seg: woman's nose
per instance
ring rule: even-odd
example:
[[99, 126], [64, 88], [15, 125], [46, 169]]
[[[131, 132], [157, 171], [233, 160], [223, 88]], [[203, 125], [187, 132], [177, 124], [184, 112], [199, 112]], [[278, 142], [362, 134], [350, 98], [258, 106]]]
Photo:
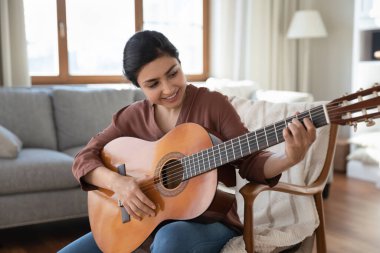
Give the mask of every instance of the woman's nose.
[[172, 85], [168, 82], [167, 81], [163, 81], [163, 93], [167, 95], [170, 95], [172, 93], [173, 89]]

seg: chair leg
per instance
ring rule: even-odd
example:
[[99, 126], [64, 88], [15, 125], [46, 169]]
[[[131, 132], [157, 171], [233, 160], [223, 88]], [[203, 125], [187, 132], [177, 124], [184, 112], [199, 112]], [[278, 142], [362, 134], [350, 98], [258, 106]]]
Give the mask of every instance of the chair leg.
[[325, 223], [323, 207], [323, 203], [322, 192], [315, 194], [314, 197], [319, 217], [320, 223], [317, 229], [316, 230], [317, 252], [320, 253], [326, 253], [327, 251], [325, 233]]
[[253, 201], [251, 200], [247, 200], [247, 198], [244, 202], [244, 228], [243, 237], [247, 253], [254, 253], [254, 240], [253, 221]]

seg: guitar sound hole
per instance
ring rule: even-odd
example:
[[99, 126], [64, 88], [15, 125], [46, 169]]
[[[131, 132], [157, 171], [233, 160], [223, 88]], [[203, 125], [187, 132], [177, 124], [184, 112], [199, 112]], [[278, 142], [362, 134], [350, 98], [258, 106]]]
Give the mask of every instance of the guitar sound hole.
[[181, 164], [178, 160], [170, 160], [170, 161], [166, 163], [162, 169], [161, 174], [161, 181], [163, 186], [168, 189], [174, 189], [179, 186], [182, 181], [183, 175], [183, 168]]

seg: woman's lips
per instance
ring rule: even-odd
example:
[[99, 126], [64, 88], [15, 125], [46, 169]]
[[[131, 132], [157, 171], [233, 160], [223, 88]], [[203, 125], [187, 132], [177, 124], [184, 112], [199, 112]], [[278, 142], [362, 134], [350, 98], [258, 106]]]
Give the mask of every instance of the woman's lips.
[[178, 93], [179, 95], [179, 90], [178, 90], [170, 96], [163, 98], [165, 100], [170, 102], [176, 100]]

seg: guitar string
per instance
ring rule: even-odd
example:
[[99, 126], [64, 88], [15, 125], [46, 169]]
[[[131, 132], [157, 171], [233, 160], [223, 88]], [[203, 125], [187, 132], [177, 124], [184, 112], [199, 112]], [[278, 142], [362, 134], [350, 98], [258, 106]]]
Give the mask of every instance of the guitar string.
[[[211, 163], [216, 166], [210, 166], [213, 167], [219, 167], [218, 163], [210, 162], [210, 159], [203, 154], [201, 155], [196, 155], [199, 157], [194, 157], [192, 162], [190, 159], [189, 162], [184, 164], [186, 165], [185, 171], [193, 177], [192, 174], [202, 174], [197, 172], [202, 170], [201, 167], [205, 167], [206, 164]], [[184, 173], [182, 162], [181, 164], [176, 163], [178, 164], [168, 163], [169, 165], [173, 164], [172, 166], [163, 168], [164, 171], [171, 171], [167, 175], [159, 178], [162, 180], [167, 180], [171, 182], [178, 180], [182, 181]], [[212, 154], [216, 157], [219, 156], [218, 160], [223, 163], [223, 160], [229, 157], [228, 153], [231, 153], [232, 149], [234, 151], [233, 144], [225, 144], [225, 147], [221, 148]], [[256, 144], [246, 141], [241, 141], [240, 145], [242, 149], [243, 156], [239, 155], [236, 160], [249, 154], [247, 151], [254, 149], [252, 153], [258, 150], [254, 148], [250, 148], [250, 146], [254, 146]], [[145, 190], [149, 190], [155, 184], [160, 182], [160, 179], [154, 178], [153, 182], [149, 182], [141, 185], [141, 189]], [[262, 138], [258, 137], [258, 142], [262, 143], [268, 139], [268, 143], [273, 143], [273, 141], [277, 144], [276, 138], [274, 134], [269, 134], [267, 139]], [[250, 136], [250, 141], [256, 138], [254, 134]], [[195, 167], [199, 167], [199, 169], [194, 169]], [[208, 170], [203, 170], [202, 173], [207, 171]], [[204, 152], [203, 150], [197, 154]], [[284, 137], [280, 136], [281, 140]], [[189, 156], [184, 158], [192, 156], [192, 155]]]
[[[257, 139], [257, 142], [263, 143], [261, 142], [268, 140], [268, 143], [273, 143], [274, 140], [277, 144], [278, 133], [277, 135], [278, 129], [275, 133], [272, 129], [268, 131], [267, 130], [267, 134], [255, 134], [258, 130], [254, 132], [247, 133], [249, 139], [244, 138], [240, 142], [240, 146], [246, 146], [245, 150], [239, 151], [245, 153], [251, 148], [247, 145], [254, 145], [249, 142]], [[164, 180], [168, 179], [182, 179], [183, 173], [182, 166], [178, 164], [178, 160], [173, 162], [169, 162], [165, 168], [164, 168], [167, 172], [169, 169], [172, 173], [167, 176], [160, 177]], [[228, 153], [229, 149], [234, 149], [233, 141], [234, 139], [239, 140], [237, 139], [242, 137], [240, 136], [225, 142], [212, 147], [213, 149], [217, 146], [224, 145], [223, 150], [219, 150], [215, 152], [213, 151], [215, 157], [219, 155], [223, 160], [222, 156], [225, 156], [221, 153], [226, 153], [228, 159]], [[184, 158], [192, 159], [188, 157], [198, 154], [198, 158], [192, 157], [197, 161], [188, 163], [185, 165], [190, 167], [194, 166], [196, 162], [204, 167], [204, 163], [207, 159], [208, 163], [210, 163], [208, 157], [204, 158], [204, 154], [200, 154], [206, 150], [204, 150], [194, 154], [188, 156]], [[314, 115], [313, 119], [321, 118], [325, 114], [322, 112]], [[307, 113], [302, 113], [306, 115], [298, 114], [299, 119], [307, 118], [309, 114]], [[285, 118], [282, 122], [280, 121], [281, 124], [285, 125]], [[149, 182], [148, 184], [142, 185], [140, 186], [143, 187], [148, 186]], [[291, 118], [289, 118], [286, 122], [290, 122]], [[179, 169], [177, 174], [175, 169]], [[200, 155], [203, 158], [199, 159]], [[282, 135], [279, 137], [282, 139]], [[174, 164], [171, 166], [169, 165]]]
[[[164, 168], [167, 172], [169, 169], [172, 173], [168, 174], [168, 176], [166, 176], [160, 177], [164, 180], [169, 179], [173, 179], [178, 180], [183, 178], [183, 174], [182, 165], [178, 165], [178, 161], [174, 161], [174, 166]], [[321, 107], [316, 107], [292, 117], [279, 121], [282, 124], [286, 124], [281, 122], [287, 122], [294, 118], [298, 117], [300, 119], [309, 118], [309, 111], [311, 111], [317, 109], [321, 110]], [[265, 132], [264, 135], [259, 135], [255, 134], [251, 137], [255, 138], [260, 139], [260, 142], [264, 140], [268, 141], [268, 143], [273, 143], [271, 142], [275, 140], [271, 137], [275, 136], [270, 134], [265, 135]], [[232, 148], [233, 152], [234, 150], [232, 140], [240, 138], [240, 136], [225, 142], [221, 144], [216, 145], [216, 146], [225, 144], [224, 150], [228, 160], [228, 156], [227, 151]], [[198, 165], [203, 165], [204, 168], [205, 166], [204, 162], [207, 158], [207, 160], [210, 165], [210, 159], [206, 156], [205, 160], [204, 158], [203, 160], [203, 153], [202, 155], [202, 159], [197, 158]], [[153, 183], [150, 182], [146, 184], [142, 184], [141, 187], [143, 188], [148, 186], [149, 187], [157, 182], [156, 177], [153, 181]], [[322, 111], [314, 115], [313, 119], [319, 118], [318, 114], [324, 116], [324, 112]], [[249, 145], [249, 139], [247, 143], [245, 143], [245, 137], [244, 140], [240, 142], [240, 146], [244, 146], [245, 145]], [[334, 107], [335, 106], [328, 105], [329, 109], [330, 113]], [[190, 162], [187, 166], [191, 167], [195, 165], [195, 163]], [[221, 158], [221, 152], [224, 152], [219, 150], [219, 155]], [[245, 151], [239, 151], [244, 154], [247, 150], [243, 150]], [[196, 152], [197, 155], [205, 151], [201, 151], [197, 153]], [[254, 133], [255, 132], [249, 132], [251, 133], [247, 133], [247, 135]], [[227, 142], [231, 142], [231, 144], [226, 144]], [[166, 165], [169, 165], [173, 162], [170, 162]], [[266, 135], [265, 139], [261, 138]], [[258, 129], [256, 132], [263, 129]], [[189, 157], [193, 155], [191, 155], [186, 157], [185, 158]], [[303, 117], [302, 114], [306, 114]], [[248, 150], [251, 147], [248, 146]], [[339, 107], [341, 106], [337, 106], [335, 108]], [[215, 153], [213, 151], [214, 155], [215, 157]], [[276, 135], [276, 139], [277, 141], [277, 137]], [[281, 138], [283, 138], [282, 135]], [[227, 147], [230, 146], [232, 147]], [[178, 169], [177, 171], [175, 170]], [[203, 171], [206, 172], [208, 171]]]
[[[319, 107], [321, 106], [312, 108], [308, 111], [306, 111], [296, 116], [279, 121], [278, 122], [273, 124], [273, 125], [278, 124], [284, 124], [285, 120], [287, 120], [287, 122], [293, 119], [293, 118], [297, 118], [297, 116], [301, 119], [305, 118], [309, 118], [309, 111], [317, 110], [317, 109], [319, 110], [323, 108]], [[257, 134], [252, 137], [256, 138], [257, 137], [261, 142], [262, 136], [265, 136], [265, 132], [264, 131], [264, 135], [259, 135]], [[331, 104], [326, 106], [330, 108], [329, 112], [330, 110], [330, 112], [334, 111], [331, 109], [335, 106], [331, 106]], [[322, 111], [317, 112], [320, 114], [324, 114], [324, 112]], [[260, 130], [263, 131], [263, 129], [257, 129], [256, 132]], [[167, 169], [171, 169], [173, 167], [167, 167]], [[226, 142], [230, 141], [235, 139], [232, 139], [227, 141]], [[337, 108], [341, 106], [337, 106], [334, 108]], [[232, 143], [230, 144], [226, 144], [229, 145], [233, 145]], [[339, 104], [339, 102], [336, 102], [336, 104]], [[332, 115], [331, 113], [328, 115]], [[301, 114], [305, 114], [304, 116]], [[314, 117], [315, 118], [316, 118], [315, 114]], [[197, 152], [199, 153], [203, 152], [201, 151], [202, 152]], [[266, 139], [268, 137], [267, 135]], [[196, 160], [199, 161], [199, 159]], [[339, 114], [341, 114], [340, 112]], [[239, 136], [238, 138], [240, 138]], [[163, 179], [165, 179], [164, 177]], [[245, 139], [244, 140], [245, 142]]]
[[[166, 167], [163, 169], [169, 170], [173, 169], [174, 172], [169, 174], [166, 176], [161, 177], [163, 180], [173, 178], [177, 180], [178, 179], [182, 179], [183, 177], [183, 173], [182, 166], [180, 165], [178, 166], [177, 164], [173, 166], [175, 167]], [[207, 160], [210, 165], [209, 157], [208, 159], [207, 155], [205, 159], [203, 159], [203, 153], [202, 155], [202, 159], [196, 158], [196, 160], [198, 163], [198, 165], [203, 165], [203, 167], [205, 167], [204, 162], [207, 158]], [[230, 148], [227, 146], [231, 146], [231, 147], [234, 152], [233, 145], [233, 144], [230, 140], [231, 144], [226, 144], [228, 141], [223, 144], [225, 145], [224, 152], [226, 153], [227, 159], [228, 157], [227, 151], [228, 152]], [[273, 139], [271, 135], [267, 135], [266, 140], [271, 143], [272, 143]], [[301, 115], [309, 113], [307, 111], [297, 115], [300, 119], [307, 118]], [[262, 141], [262, 136], [256, 135], [255, 134], [254, 138], [260, 138], [260, 141]], [[244, 142], [239, 144], [242, 146], [246, 145], [248, 144]], [[175, 169], [179, 168], [178, 173], [178, 175], [176, 175], [176, 173]], [[188, 166], [190, 167], [194, 165], [194, 164], [190, 162]], [[201, 151], [197, 153], [199, 154], [205, 151]], [[219, 150], [219, 156], [221, 156], [221, 152]], [[157, 180], [154, 180], [154, 183], [157, 183]], [[332, 108], [334, 107], [332, 106], [328, 106]], [[312, 111], [310, 110], [315, 109], [313, 108], [309, 110]], [[314, 117], [315, 118], [316, 118], [315, 114]], [[238, 137], [235, 139], [239, 138], [241, 137]], [[295, 118], [295, 117], [296, 116], [292, 117]], [[278, 143], [276, 142], [275, 142], [276, 144]], [[246, 152], [246, 151], [247, 150], [243, 151]], [[285, 119], [288, 120], [290, 119]], [[207, 154], [208, 156], [208, 151]], [[192, 172], [191, 175], [192, 177]], [[178, 176], [180, 177], [175, 177]]]
[[[177, 162], [174, 166], [163, 168], [167, 171], [168, 170], [172, 170], [172, 173], [168, 174], [168, 176], [166, 176], [160, 177], [164, 180], [170, 178], [178, 179], [182, 179], [183, 175], [182, 165], [178, 165], [178, 162], [174, 161]], [[233, 148], [233, 144], [230, 140], [231, 144], [225, 144], [230, 141], [217, 145], [224, 145], [223, 151], [219, 150], [216, 155], [222, 156], [222, 152], [226, 153], [227, 158], [228, 158], [228, 154], [229, 149]], [[274, 141], [273, 135], [269, 134], [265, 139], [261, 138], [265, 135], [254, 135], [252, 131], [251, 133], [247, 133], [252, 135], [251, 142], [253, 137], [254, 138], [260, 139], [260, 142], [263, 142], [263, 140], [268, 140], [268, 143]], [[204, 168], [205, 166], [204, 162], [207, 158], [208, 163], [210, 163], [208, 156], [204, 159], [203, 160], [204, 156], [202, 153], [202, 159], [199, 159], [200, 155], [196, 158], [195, 159], [198, 164], [199, 165], [203, 165]], [[248, 144], [245, 141], [246, 138], [244, 138], [244, 142], [242, 141], [239, 145], [243, 146]], [[195, 163], [194, 162], [190, 162], [187, 166], [191, 167], [195, 165]], [[177, 168], [179, 169], [177, 175], [175, 169]], [[196, 154], [200, 154], [205, 151], [201, 151]], [[247, 149], [243, 151], [240, 151], [246, 153]], [[316, 113], [313, 118], [316, 119]], [[158, 182], [154, 179], [154, 183]], [[169, 161], [168, 165], [172, 164]], [[235, 139], [240, 138], [239, 136]], [[187, 158], [191, 156], [191, 155], [187, 157], [184, 158]], [[248, 145], [248, 150], [250, 148]], [[277, 141], [274, 142], [277, 144]], [[215, 152], [213, 155], [215, 156]], [[302, 119], [302, 117], [299, 118]], [[175, 176], [180, 176], [178, 177]]]

